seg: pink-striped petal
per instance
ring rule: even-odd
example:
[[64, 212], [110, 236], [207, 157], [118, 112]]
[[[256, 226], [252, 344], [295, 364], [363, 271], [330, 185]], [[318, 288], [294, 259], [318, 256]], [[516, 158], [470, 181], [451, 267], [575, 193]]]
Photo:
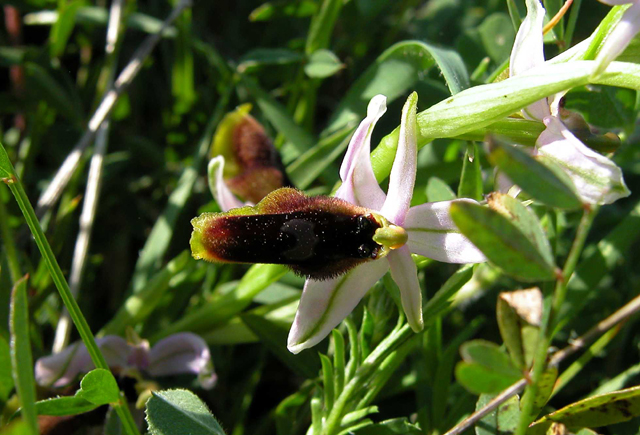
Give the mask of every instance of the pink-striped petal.
[[470, 202], [476, 202], [469, 199], [457, 199], [457, 200], [428, 203], [410, 208], [406, 218], [404, 227], [408, 234], [407, 246], [411, 252], [439, 261], [451, 263], [478, 263], [486, 261], [486, 257], [464, 236], [460, 233], [451, 218], [449, 210], [452, 203], [461, 201]]
[[323, 281], [319, 281], [307, 279], [296, 315], [288, 337], [288, 350], [295, 354], [318, 343], [328, 335], [356, 306], [368, 291], [389, 269], [389, 262], [382, 260], [365, 263], [338, 277]]
[[594, 204], [609, 204], [630, 194], [628, 189], [624, 182], [621, 169], [611, 160], [587, 147], [569, 131], [567, 127], [556, 117], [548, 117], [543, 120], [547, 127], [541, 134], [536, 143], [538, 154], [551, 160], [562, 168], [570, 177], [584, 202]]
[[386, 112], [386, 97], [382, 95], [375, 95], [368, 104], [367, 116], [361, 123], [352, 137], [340, 170], [340, 176], [343, 182], [335, 196], [357, 205], [377, 210], [384, 204], [385, 194], [379, 186], [372, 169], [370, 157], [371, 149], [370, 145], [372, 132], [378, 119]]
[[421, 331], [424, 327], [422, 312], [422, 294], [417, 275], [417, 268], [411, 257], [409, 249], [406, 245], [389, 253], [387, 257], [391, 270], [391, 276], [400, 289], [402, 306], [407, 318], [408, 323], [415, 332]]
[[233, 194], [229, 189], [224, 180], [223, 175], [225, 161], [223, 156], [220, 155], [210, 160], [208, 167], [208, 182], [211, 193], [223, 212], [227, 212], [231, 209], [241, 207], [246, 205]]
[[397, 150], [390, 176], [387, 197], [381, 210], [381, 214], [396, 225], [402, 226], [411, 203], [415, 182], [417, 162], [417, 126], [416, 121], [417, 99], [417, 93], [413, 92], [408, 98], [403, 109]]

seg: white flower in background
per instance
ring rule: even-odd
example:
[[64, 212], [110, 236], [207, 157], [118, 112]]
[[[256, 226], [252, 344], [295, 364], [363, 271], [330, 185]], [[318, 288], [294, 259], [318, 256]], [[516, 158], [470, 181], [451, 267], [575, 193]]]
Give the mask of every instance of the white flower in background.
[[[566, 126], [559, 115], [559, 102], [562, 94], [535, 102], [521, 111], [526, 118], [543, 122], [546, 128], [537, 139], [533, 154], [544, 156], [561, 167], [572, 180], [583, 202], [590, 204], [609, 204], [630, 194], [624, 182], [620, 168], [611, 160], [585, 146]], [[544, 63], [543, 40], [543, 23], [545, 11], [538, 0], [526, 0], [527, 14], [518, 31], [510, 59], [510, 75], [515, 76]], [[499, 176], [500, 191], [505, 191], [505, 179]]]
[[[147, 340], [141, 340], [136, 344], [129, 343], [122, 337], [110, 335], [95, 340], [108, 365], [114, 371], [125, 374], [135, 369], [152, 377], [157, 377], [182, 374], [195, 374], [203, 388], [209, 389], [215, 385], [217, 377], [214, 371], [208, 346], [200, 336], [186, 332], [174, 334], [159, 341], [151, 349]], [[38, 385], [60, 387], [72, 383], [78, 375], [89, 372], [95, 367], [84, 344], [80, 342], [68, 346], [59, 353], [40, 358], [35, 363], [35, 378]]]

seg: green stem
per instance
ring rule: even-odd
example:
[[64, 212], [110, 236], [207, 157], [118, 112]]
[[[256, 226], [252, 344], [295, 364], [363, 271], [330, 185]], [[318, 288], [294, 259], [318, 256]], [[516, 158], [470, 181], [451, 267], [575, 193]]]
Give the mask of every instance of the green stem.
[[[59, 292], [61, 298], [70, 315], [89, 354], [96, 368], [102, 368], [109, 371], [109, 368], [79, 307], [72, 295], [66, 280], [41, 227], [32, 206], [20, 181], [15, 174], [15, 170], [7, 158], [2, 169], [9, 173], [10, 177], [4, 179], [14, 196], [34, 237], [36, 243], [46, 263], [55, 285]], [[123, 426], [127, 429], [127, 433], [131, 435], [139, 435], [137, 427], [128, 425], [127, 421], [134, 422], [127, 406], [115, 405], [114, 408], [122, 420]], [[0, 153], [5, 155], [0, 157], [0, 161], [6, 154], [4, 147], [0, 143]]]
[[347, 405], [354, 395], [356, 391], [365, 385], [367, 378], [378, 369], [380, 365], [393, 350], [412, 336], [413, 332], [409, 325], [406, 324], [382, 341], [370, 355], [366, 359], [357, 371], [354, 377], [351, 379], [335, 402], [330, 412], [323, 430], [323, 435], [332, 435], [338, 432]]
[[527, 392], [523, 397], [521, 415], [515, 435], [524, 435], [529, 425], [535, 417], [533, 414], [534, 400], [538, 392], [540, 380], [546, 368], [548, 348], [553, 338], [554, 332], [553, 324], [554, 324], [566, 297], [568, 282], [574, 271], [584, 246], [588, 233], [598, 209], [596, 206], [586, 208], [579, 224], [576, 235], [562, 272], [562, 276], [557, 280], [552, 300], [546, 302], [532, 370], [531, 382], [527, 387]]

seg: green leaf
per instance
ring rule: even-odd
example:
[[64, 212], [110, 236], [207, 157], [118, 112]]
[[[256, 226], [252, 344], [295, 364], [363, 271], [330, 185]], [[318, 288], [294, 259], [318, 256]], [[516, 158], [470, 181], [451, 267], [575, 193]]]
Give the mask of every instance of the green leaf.
[[120, 399], [119, 389], [116, 380], [110, 371], [103, 369], [94, 369], [85, 375], [82, 379], [80, 384], [81, 388], [77, 391], [75, 396], [83, 399], [96, 405], [100, 405], [117, 403]]
[[506, 194], [495, 192], [487, 196], [489, 207], [506, 217], [531, 241], [548, 264], [554, 264], [554, 259], [550, 244], [540, 223], [535, 214], [518, 200]]
[[508, 59], [515, 39], [515, 33], [513, 25], [508, 15], [501, 12], [489, 15], [480, 25], [478, 31], [483, 45], [487, 53], [495, 63], [499, 64]]
[[420, 76], [426, 74], [434, 65], [439, 68], [451, 93], [455, 94], [469, 87], [468, 73], [460, 56], [452, 50], [438, 48], [420, 41], [403, 41], [392, 46], [383, 52], [376, 60], [358, 79], [352, 86], [336, 110], [326, 130], [331, 132], [358, 121], [364, 116], [369, 100], [377, 94], [384, 94], [387, 98], [389, 103], [399, 97], [405, 95], [407, 91], [413, 87]]
[[[533, 408], [532, 415], [538, 415], [540, 410], [546, 405], [549, 400], [554, 389], [556, 380], [558, 377], [558, 371], [557, 367], [548, 367], [543, 373], [538, 383], [538, 390], [536, 395], [533, 400]], [[523, 397], [523, 401], [526, 401], [525, 397], [531, 392], [528, 389]]]
[[497, 394], [511, 385], [518, 380], [493, 371], [479, 364], [473, 363], [459, 362], [456, 366], [455, 371], [455, 375], [458, 382], [469, 391], [475, 394]]
[[343, 0], [323, 0], [316, 14], [313, 16], [306, 41], [305, 52], [311, 54], [320, 49], [324, 49], [328, 47], [335, 24], [337, 18], [342, 8], [343, 4]]
[[534, 244], [508, 219], [494, 210], [472, 203], [462, 203], [451, 204], [450, 212], [453, 220], [461, 232], [485, 254], [489, 260], [506, 273], [526, 281], [551, 280], [555, 278], [555, 265], [547, 260], [544, 255], [540, 253]]
[[146, 405], [146, 420], [152, 435], [170, 435], [179, 434], [202, 435], [224, 435], [223, 429], [204, 403], [194, 394], [186, 390], [177, 389], [154, 392]]
[[12, 375], [12, 371], [10, 347], [4, 337], [0, 336], [0, 404], [5, 403], [14, 387], [14, 381]]
[[397, 434], [408, 435], [416, 435], [423, 434], [419, 427], [409, 422], [407, 418], [395, 418], [361, 428], [357, 429], [352, 432], [355, 435], [393, 435]]
[[541, 163], [520, 149], [510, 144], [505, 144], [500, 141], [493, 141], [497, 146], [490, 152], [489, 159], [492, 163], [509, 176], [512, 181], [535, 199], [547, 205], [563, 209], [573, 209], [582, 207], [582, 203], [569, 177], [560, 169]]
[[[499, 435], [515, 432], [520, 415], [520, 410], [519, 401], [517, 396], [513, 396], [506, 401], [493, 411], [484, 417], [476, 424], [475, 429], [476, 435]], [[476, 406], [476, 411], [480, 410], [492, 400], [495, 396], [487, 394], [482, 394], [478, 399]]]
[[477, 145], [474, 143], [468, 145], [466, 152], [465, 152], [458, 191], [458, 198], [470, 198], [479, 201], [483, 199], [483, 192], [482, 175]]
[[640, 415], [640, 386], [592, 397], [576, 402], [561, 409], [545, 416], [536, 422], [535, 425], [542, 424], [549, 421], [563, 423], [570, 429], [600, 427], [626, 421]]
[[35, 403], [36, 399], [35, 382], [33, 371], [33, 363], [29, 333], [29, 315], [27, 301], [27, 277], [24, 277], [15, 284], [12, 294], [10, 311], [11, 361], [14, 381], [21, 406], [21, 413], [28, 426], [30, 433], [35, 434], [39, 433]]
[[68, 2], [60, 2], [58, 10], [58, 18], [51, 28], [50, 37], [50, 52], [52, 57], [58, 57], [63, 54], [68, 40], [74, 28], [76, 19], [76, 14], [83, 2], [80, 0]]
[[320, 368], [320, 362], [317, 357], [313, 352], [305, 352], [295, 355], [290, 352], [286, 347], [288, 332], [288, 327], [278, 324], [258, 315], [252, 314], [244, 314], [240, 316], [242, 320], [270, 351], [274, 353], [280, 360], [298, 374], [308, 379], [312, 379], [316, 377]]
[[496, 310], [496, 315], [499, 328], [502, 339], [515, 365], [521, 369], [525, 369], [525, 362], [521, 331], [521, 326], [518, 315], [500, 295], [498, 299]]
[[344, 66], [336, 55], [328, 49], [320, 49], [311, 54], [307, 63], [304, 68], [305, 73], [310, 77], [320, 79], [329, 77], [333, 75], [343, 68]]
[[522, 375], [520, 371], [513, 365], [508, 355], [501, 351], [497, 345], [483, 340], [474, 340], [463, 344], [460, 350], [463, 360], [462, 362], [458, 363], [455, 370], [456, 378], [466, 389], [477, 394], [494, 394], [499, 392], [521, 379]]
[[36, 410], [39, 415], [60, 416], [75, 415], [88, 412], [101, 406], [90, 402], [81, 397], [73, 396], [62, 396], [36, 402]]
[[249, 21], [268, 21], [275, 18], [290, 17], [295, 17], [300, 18], [313, 15], [318, 9], [317, 4], [311, 0], [302, 0], [294, 2], [291, 2], [287, 0], [280, 0], [282, 1], [266, 2], [264, 3], [252, 11], [249, 17]]
[[303, 60], [304, 56], [297, 52], [291, 50], [279, 48], [270, 49], [266, 48], [259, 48], [250, 51], [241, 57], [238, 67], [238, 71], [242, 72], [259, 67], [262, 65], [282, 65], [299, 62]]
[[476, 363], [493, 371], [512, 378], [514, 382], [521, 378], [522, 374], [518, 368], [514, 366], [507, 354], [503, 352], [497, 344], [483, 340], [472, 340], [462, 345], [460, 349], [461, 356], [465, 362]]
[[428, 202], [446, 201], [456, 199], [457, 197], [456, 195], [446, 182], [441, 179], [437, 177], [430, 177], [427, 183], [426, 190], [426, 195]]
[[324, 405], [325, 409], [332, 409], [333, 407], [335, 393], [334, 382], [334, 370], [331, 361], [327, 355], [320, 353], [319, 355], [322, 367], [322, 374], [324, 394]]

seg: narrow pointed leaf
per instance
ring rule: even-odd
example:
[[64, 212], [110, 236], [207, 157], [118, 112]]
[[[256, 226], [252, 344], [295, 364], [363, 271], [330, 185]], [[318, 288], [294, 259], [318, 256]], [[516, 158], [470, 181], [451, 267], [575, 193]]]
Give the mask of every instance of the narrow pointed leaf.
[[37, 413], [35, 405], [35, 381], [33, 371], [33, 363], [29, 333], [29, 321], [26, 289], [27, 277], [18, 281], [14, 287], [12, 294], [10, 313], [11, 355], [11, 362], [14, 380], [21, 407], [21, 413], [29, 428], [29, 433], [34, 434], [38, 433]]
[[492, 163], [506, 173], [510, 179], [532, 197], [547, 205], [564, 209], [573, 209], [581, 207], [582, 203], [570, 179], [559, 170], [553, 170], [548, 166], [538, 161], [523, 151], [514, 146], [495, 141], [497, 147], [490, 153], [489, 158]]
[[177, 389], [157, 392], [149, 399], [146, 405], [146, 418], [151, 435], [169, 435], [178, 434], [205, 435], [224, 435], [225, 433], [216, 419], [203, 402], [194, 394], [186, 390]]
[[14, 381], [12, 375], [12, 371], [10, 347], [4, 337], [0, 336], [0, 403], [4, 403], [6, 401], [14, 387]]
[[555, 278], [555, 266], [546, 259], [524, 233], [517, 228], [511, 221], [496, 211], [473, 203], [461, 202], [450, 205], [451, 216], [461, 232], [485, 254], [488, 259], [506, 273], [526, 281], [550, 280]]
[[536, 422], [536, 425], [545, 423], [549, 421], [562, 423], [570, 429], [574, 429], [586, 427], [593, 428], [606, 426], [625, 421], [640, 415], [640, 386], [636, 386], [631, 388], [588, 398], [574, 403], [544, 417]]
[[36, 402], [36, 410], [38, 415], [61, 416], [75, 415], [88, 412], [101, 406], [88, 401], [83, 398], [74, 396], [63, 396]]

